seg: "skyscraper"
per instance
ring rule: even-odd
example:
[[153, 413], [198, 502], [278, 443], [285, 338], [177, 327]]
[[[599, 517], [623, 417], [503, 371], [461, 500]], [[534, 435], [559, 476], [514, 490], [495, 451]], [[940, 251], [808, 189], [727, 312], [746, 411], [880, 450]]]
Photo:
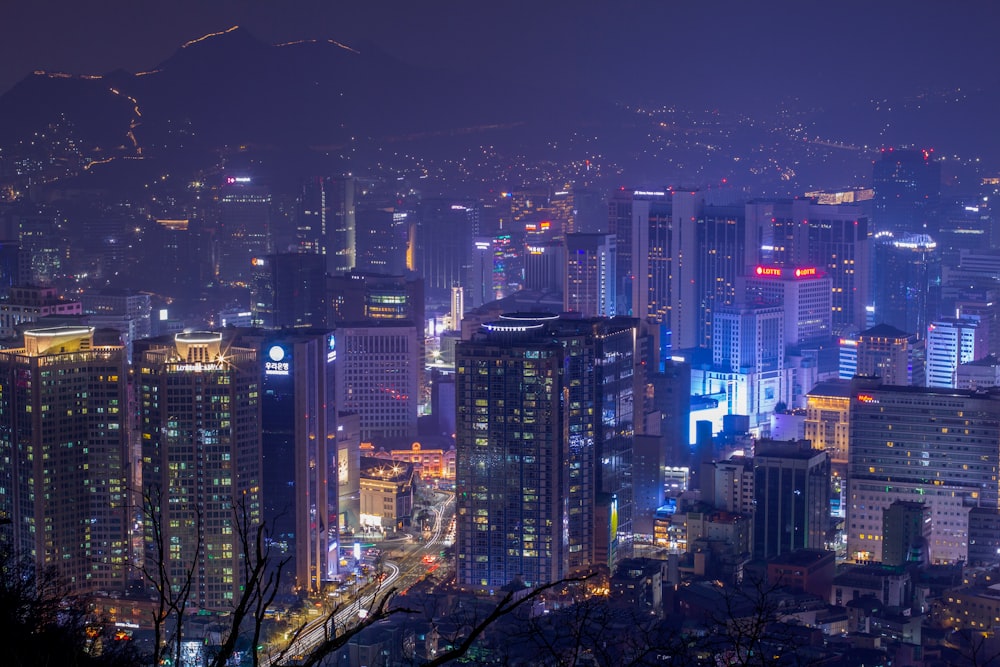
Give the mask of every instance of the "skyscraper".
[[988, 356], [986, 327], [981, 326], [978, 316], [966, 318], [942, 318], [934, 321], [927, 328], [927, 387], [957, 387], [957, 369], [960, 364], [968, 363]]
[[876, 320], [905, 331], [916, 332], [924, 331], [930, 318], [934, 317], [931, 295], [932, 281], [940, 279], [940, 256], [935, 242], [926, 234], [908, 234], [897, 238], [881, 234], [875, 238], [874, 288], [874, 303]]
[[745, 301], [752, 303], [757, 302], [774, 303], [782, 306], [785, 314], [784, 331], [786, 344], [793, 345], [825, 338], [831, 335], [832, 308], [831, 285], [829, 278], [814, 267], [801, 267], [787, 268], [758, 265], [752, 269], [747, 277], [743, 278]]
[[0, 514], [10, 519], [10, 525], [0, 527], [0, 537], [19, 554], [31, 557], [39, 570], [54, 567], [74, 594], [124, 590], [130, 563], [128, 493], [131, 484], [128, 445], [127, 365], [123, 346], [94, 346], [92, 327], [61, 327], [26, 331], [23, 347], [0, 351], [0, 461]]
[[568, 440], [563, 435], [566, 416], [561, 408], [560, 375], [564, 351], [560, 344], [537, 336], [544, 324], [511, 322], [491, 326], [486, 333], [456, 347], [456, 388], [458, 419], [456, 438], [456, 487], [458, 491], [456, 517], [457, 582], [461, 586], [491, 590], [501, 588], [517, 578], [531, 586], [564, 578], [569, 572], [566, 527], [568, 520]]
[[616, 295], [615, 291], [617, 270], [615, 239], [611, 234], [567, 234], [565, 238], [566, 251], [565, 279], [563, 284], [564, 302], [564, 310], [568, 312], [576, 312], [585, 317], [603, 316], [608, 317], [615, 315]]
[[929, 559], [934, 562], [954, 562], [967, 559], [968, 545], [967, 515], [971, 507], [998, 509], [998, 467], [1000, 456], [1000, 393], [949, 389], [891, 386], [875, 380], [856, 379], [852, 388], [850, 423], [851, 432], [848, 471], [848, 490], [846, 523], [848, 558], [859, 560], [883, 561], [883, 513], [896, 500], [923, 502], [930, 515]]
[[356, 261], [356, 234], [355, 179], [350, 177], [314, 177], [304, 184], [298, 212], [296, 228], [297, 246], [300, 251], [324, 255], [326, 262], [326, 271], [331, 274], [338, 274], [354, 269]]
[[277, 536], [282, 536], [294, 544], [294, 569], [297, 587], [317, 593], [337, 571], [337, 482], [330, 483], [331, 463], [336, 460], [336, 421], [334, 366], [337, 350], [333, 333], [322, 331], [296, 331], [265, 336], [261, 342], [263, 376], [261, 400], [262, 410], [263, 509], [262, 515]]
[[221, 281], [247, 286], [251, 281], [252, 259], [265, 256], [273, 251], [270, 216], [271, 196], [266, 188], [252, 184], [249, 177], [228, 177], [221, 191], [218, 214], [219, 218], [218, 276]]
[[822, 204], [813, 199], [751, 201], [746, 207], [748, 240], [746, 266], [769, 266], [793, 269], [800, 267], [814, 267], [831, 279], [831, 305], [833, 334], [839, 334], [852, 328], [861, 329], [867, 324], [867, 307], [871, 305], [871, 224], [862, 204]]
[[827, 453], [812, 449], [806, 441], [795, 443], [779, 443], [771, 441], [758, 442], [753, 462], [755, 503], [752, 553], [755, 559], [766, 559], [803, 548], [822, 549], [829, 516], [830, 462]]
[[415, 437], [417, 433], [417, 415], [419, 379], [423, 368], [422, 346], [417, 334], [417, 328], [408, 321], [372, 322], [363, 323], [348, 323], [337, 325], [334, 334], [336, 339], [338, 360], [336, 404], [339, 410], [357, 413], [360, 419], [361, 439], [367, 441], [373, 438]]
[[926, 342], [916, 333], [906, 333], [887, 324], [879, 324], [860, 333], [854, 338], [844, 338], [840, 340], [840, 379], [849, 380], [856, 375], [881, 378], [884, 384], [925, 386]]
[[[146, 529], [147, 548], [162, 547], [170, 556], [167, 564], [172, 581], [183, 581], [187, 571], [193, 568], [195, 575], [191, 590], [191, 604], [200, 609], [227, 610], [238, 597], [244, 573], [239, 530], [252, 530], [261, 520], [261, 371], [256, 350], [225, 345], [221, 332], [177, 333], [172, 340], [150, 341], [137, 356], [143, 460], [143, 490], [149, 501]], [[161, 544], [156, 546], [150, 517], [158, 519]]]
[[327, 312], [326, 293], [326, 259], [318, 254], [295, 253], [282, 253], [268, 256], [273, 304], [270, 316], [270, 325], [275, 328], [308, 327], [321, 327], [326, 325]]
[[465, 490], [458, 498], [457, 531], [459, 584], [476, 588], [503, 586], [519, 576], [529, 585], [557, 579], [571, 572], [601, 565], [610, 567], [627, 555], [632, 530], [633, 360], [636, 321], [628, 319], [564, 319], [537, 314], [509, 314], [456, 347], [458, 424], [456, 433], [457, 487]]
[[927, 233], [933, 209], [939, 204], [941, 192], [941, 163], [933, 159], [930, 150], [898, 150], [889, 148], [882, 151], [880, 159], [873, 163], [873, 178], [874, 200], [873, 220], [878, 231], [889, 231], [895, 233]]

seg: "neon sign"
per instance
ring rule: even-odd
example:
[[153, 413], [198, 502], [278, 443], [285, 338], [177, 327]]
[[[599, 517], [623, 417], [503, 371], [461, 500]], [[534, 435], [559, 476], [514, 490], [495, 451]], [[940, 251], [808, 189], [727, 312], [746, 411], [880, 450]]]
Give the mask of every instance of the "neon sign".
[[757, 266], [755, 271], [757, 276], [771, 276], [780, 277], [782, 274], [782, 269], [778, 267], [773, 267]]
[[873, 396], [869, 394], [858, 394], [857, 399], [859, 402], [866, 403], [879, 403], [878, 399]]
[[796, 278], [811, 276], [817, 276], [817, 271], [815, 267], [809, 267], [807, 268], [797, 268], [794, 273]]

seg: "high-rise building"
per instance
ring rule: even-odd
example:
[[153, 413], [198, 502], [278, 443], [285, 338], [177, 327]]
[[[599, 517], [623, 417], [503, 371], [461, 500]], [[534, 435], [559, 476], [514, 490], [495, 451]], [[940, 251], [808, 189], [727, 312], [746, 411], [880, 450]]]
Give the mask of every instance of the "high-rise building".
[[925, 330], [930, 317], [935, 315], [931, 291], [932, 283], [940, 279], [940, 256], [937, 250], [937, 245], [927, 234], [907, 234], [895, 239], [891, 234], [886, 233], [875, 236], [874, 291], [874, 304], [876, 320], [905, 331], [920, 332]]
[[805, 425], [805, 438], [811, 442], [814, 449], [826, 450], [834, 463], [846, 463], [849, 449], [851, 383], [845, 380], [833, 380], [818, 383], [808, 392]]
[[270, 266], [271, 292], [273, 296], [273, 305], [270, 315], [270, 326], [274, 328], [315, 327], [325, 326], [327, 317], [326, 258], [317, 254], [293, 253], [282, 253], [267, 257]]
[[327, 273], [338, 274], [354, 269], [356, 261], [356, 223], [355, 198], [355, 178], [315, 177], [304, 183], [296, 225], [297, 248], [302, 252], [311, 252], [325, 256]]
[[[253, 531], [262, 519], [261, 402], [261, 368], [256, 349], [224, 345], [222, 332], [177, 333], [171, 340], [150, 340], [136, 352], [137, 381], [140, 398], [144, 494], [149, 502], [145, 537], [149, 548], [159, 546], [170, 554], [167, 566], [172, 581], [183, 581], [188, 571], [194, 571], [190, 602], [196, 608], [227, 611], [239, 597], [246, 563], [240, 540], [240, 529]], [[156, 517], [161, 545], [157, 545], [150, 517]]]
[[925, 382], [926, 343], [917, 333], [906, 333], [884, 323], [865, 330], [853, 338], [840, 338], [840, 364], [839, 377], [844, 380], [849, 380], [856, 375], [881, 378], [885, 384], [923, 386]]
[[871, 224], [862, 204], [821, 204], [812, 198], [791, 200], [757, 201], [746, 204], [747, 231], [748, 235], [746, 266], [771, 266], [792, 269], [799, 267], [813, 267], [830, 278], [833, 334], [840, 334], [852, 328], [859, 329], [867, 324], [867, 309], [871, 304]]
[[784, 368], [785, 346], [784, 328], [785, 314], [783, 307], [767, 304], [724, 307], [718, 310], [715, 317], [713, 341], [713, 366], [727, 371], [760, 373], [772, 371], [780, 371]]
[[829, 501], [831, 469], [828, 454], [811, 448], [806, 441], [780, 443], [772, 441], [758, 441], [753, 459], [755, 503], [752, 554], [755, 559], [767, 559], [800, 549], [822, 549], [829, 520]]
[[783, 307], [785, 315], [784, 330], [785, 341], [788, 346], [830, 337], [832, 329], [832, 310], [831, 283], [828, 277], [814, 267], [803, 267], [787, 268], [757, 265], [741, 281], [744, 285], [742, 299], [750, 303], [760, 302], [777, 304]]
[[252, 259], [266, 256], [274, 251], [271, 234], [271, 195], [266, 188], [252, 184], [249, 177], [239, 176], [229, 176], [221, 191], [218, 206], [219, 225], [218, 268], [218, 278], [225, 282], [242, 285], [251, 284]]
[[460, 329], [461, 321], [465, 311], [464, 302], [464, 289], [460, 286], [451, 287], [451, 305], [450, 310], [451, 326], [451, 330], [456, 330]]
[[560, 376], [564, 351], [560, 343], [530, 335], [543, 324], [512, 323], [494, 326], [484, 337], [457, 345], [456, 397], [458, 414], [456, 438], [456, 488], [462, 489], [457, 498], [456, 531], [457, 581], [460, 586], [493, 590], [507, 585], [517, 577], [530, 586], [561, 579], [568, 575], [568, 548], [564, 527], [568, 522], [568, 442], [564, 435], [565, 414], [561, 407]]
[[423, 198], [417, 208], [416, 255], [415, 259], [417, 272], [424, 279], [425, 289], [431, 294], [438, 297], [445, 296], [453, 286], [466, 282], [472, 240], [478, 229], [478, 218], [479, 208], [471, 201], [442, 198]]
[[877, 230], [898, 233], [927, 233], [933, 209], [939, 204], [941, 192], [941, 163], [933, 159], [930, 150], [900, 150], [889, 148], [883, 149], [880, 159], [873, 163], [874, 210], [873, 217]]
[[0, 512], [10, 523], [0, 527], [0, 538], [18, 554], [32, 558], [39, 571], [54, 567], [72, 594], [124, 591], [131, 562], [129, 492], [131, 486], [126, 352], [122, 346], [93, 346], [93, 327], [61, 327], [25, 331], [23, 347], [0, 351], [0, 461]]
[[564, 319], [536, 314], [513, 314], [493, 323], [456, 348], [457, 382], [456, 485], [468, 491], [459, 495], [457, 514], [458, 584], [475, 588], [498, 588], [519, 577], [528, 585], [559, 579], [571, 572], [602, 565], [612, 568], [618, 559], [627, 556], [632, 531], [633, 361], [636, 321], [627, 319]]
[[846, 525], [848, 558], [867, 561], [883, 561], [883, 513], [896, 500], [923, 502], [928, 507], [932, 532], [928, 540], [929, 558], [932, 562], [956, 562], [967, 559], [968, 543], [967, 515], [971, 507], [998, 508], [998, 468], [1000, 460], [1000, 393], [950, 389], [892, 386], [873, 380], [858, 378], [852, 387]]
[[316, 592], [337, 573], [338, 495], [336, 481], [331, 484], [328, 476], [337, 469], [330, 464], [336, 459], [336, 421], [334, 368], [337, 355], [336, 340], [331, 333], [323, 331], [298, 331], [265, 335], [257, 341], [239, 340], [246, 347], [259, 347], [263, 370], [261, 398], [262, 428], [261, 446], [263, 466], [262, 486], [263, 502], [262, 516], [276, 537], [294, 544], [294, 568], [296, 584], [301, 589]]
[[334, 332], [338, 359], [336, 404], [339, 410], [357, 413], [360, 419], [361, 440], [368, 441], [374, 438], [413, 438], [417, 433], [418, 386], [424, 360], [417, 327], [409, 321], [364, 322], [338, 324]]
[[602, 234], [581, 234], [567, 234], [565, 238], [566, 250], [565, 279], [563, 283], [564, 310], [568, 312], [576, 312], [585, 317], [611, 317], [615, 315], [616, 296], [615, 287], [617, 272], [615, 242], [614, 236]]
[[957, 369], [959, 365], [986, 357], [988, 353], [986, 327], [982, 326], [978, 317], [944, 318], [936, 320], [927, 327], [927, 386], [948, 388], [957, 386]]

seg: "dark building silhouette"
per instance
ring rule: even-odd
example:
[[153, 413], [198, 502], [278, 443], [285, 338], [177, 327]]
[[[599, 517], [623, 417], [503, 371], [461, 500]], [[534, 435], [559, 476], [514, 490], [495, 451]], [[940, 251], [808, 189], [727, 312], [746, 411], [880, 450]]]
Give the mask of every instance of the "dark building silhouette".
[[873, 221], [877, 232], [888, 231], [895, 233], [926, 233], [931, 226], [931, 217], [934, 209], [938, 206], [941, 194], [941, 164], [933, 159], [930, 150], [909, 150], [888, 148], [882, 151], [880, 159], [873, 163]]
[[753, 461], [755, 504], [752, 554], [755, 559], [768, 559], [800, 549], [822, 549], [829, 516], [830, 462], [828, 453], [811, 449], [807, 441], [792, 442], [758, 441]]

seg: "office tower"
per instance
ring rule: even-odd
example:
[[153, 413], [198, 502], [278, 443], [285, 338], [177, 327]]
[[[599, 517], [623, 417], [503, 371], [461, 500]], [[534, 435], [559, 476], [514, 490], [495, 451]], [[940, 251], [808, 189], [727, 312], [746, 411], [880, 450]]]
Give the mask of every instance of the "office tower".
[[846, 463], [849, 449], [851, 383], [845, 380], [831, 380], [818, 383], [808, 392], [807, 399], [805, 429], [805, 438], [811, 442], [814, 449], [827, 451], [834, 463]]
[[407, 320], [418, 324], [423, 336], [424, 308], [423, 279], [407, 275], [390, 275], [353, 270], [343, 275], [328, 277], [326, 283], [329, 296], [329, 310], [328, 319], [330, 323], [363, 321], [368, 320]]
[[94, 346], [92, 327], [61, 327], [25, 331], [23, 347], [0, 351], [0, 458], [5, 462], [0, 469], [0, 514], [11, 521], [0, 529], [0, 537], [16, 554], [32, 558], [39, 573], [53, 567], [72, 594], [124, 591], [130, 564], [130, 473], [127, 368], [123, 346]]
[[39, 318], [51, 315], [77, 315], [82, 314], [81, 302], [60, 297], [56, 288], [29, 286], [11, 287], [7, 296], [0, 301], [0, 339], [13, 337], [18, 334], [17, 325], [35, 323]]
[[744, 285], [742, 299], [749, 303], [761, 302], [781, 305], [785, 311], [784, 332], [786, 345], [794, 345], [829, 337], [832, 330], [832, 312], [831, 283], [828, 277], [814, 267], [801, 267], [787, 268], [757, 265], [740, 282]]
[[299, 251], [323, 255], [326, 262], [326, 273], [336, 274], [348, 271], [355, 267], [356, 255], [356, 236], [355, 179], [350, 177], [312, 177], [303, 186], [296, 223], [296, 238]]
[[690, 457], [691, 371], [690, 365], [679, 361], [668, 360], [664, 365], [663, 370], [657, 373], [647, 373], [645, 395], [649, 401], [648, 412], [657, 411], [661, 419], [660, 431], [666, 438], [667, 457], [666, 462], [667, 466], [681, 467], [690, 465]]
[[615, 278], [617, 274], [615, 237], [607, 234], [581, 234], [567, 234], [565, 238], [566, 254], [564, 289], [564, 310], [568, 312], [577, 312], [586, 317], [602, 316], [607, 317], [614, 317], [617, 298], [615, 290]]
[[713, 340], [713, 365], [726, 371], [759, 373], [782, 370], [784, 366], [785, 347], [784, 328], [785, 313], [783, 307], [764, 304], [724, 307], [716, 312]]
[[355, 413], [337, 412], [336, 458], [331, 457], [331, 469], [336, 471], [338, 498], [339, 528], [356, 532], [360, 527], [360, 447], [361, 441], [359, 416]]
[[250, 284], [253, 258], [263, 257], [273, 252], [271, 233], [271, 196], [266, 188], [252, 184], [249, 177], [237, 177], [229, 176], [220, 190], [218, 206], [218, 276], [221, 281], [245, 286]]
[[861, 332], [856, 338], [841, 338], [840, 343], [840, 365], [839, 378], [849, 380], [856, 375], [881, 378], [884, 384], [923, 386], [925, 381], [926, 342], [915, 333], [907, 333], [885, 324], [881, 324]]
[[882, 513], [896, 500], [924, 502], [929, 508], [932, 534], [928, 541], [931, 562], [956, 562], [967, 558], [967, 515], [970, 507], [998, 508], [997, 476], [1000, 454], [1000, 394], [949, 389], [892, 386], [858, 378], [852, 386], [846, 530], [848, 559], [883, 561]]
[[908, 234], [895, 239], [890, 234], [880, 234], [875, 237], [874, 292], [874, 303], [876, 320], [905, 331], [921, 332], [925, 330], [929, 316], [933, 317], [936, 309], [930, 300], [932, 283], [940, 280], [940, 256], [937, 251], [937, 245], [927, 234]]
[[721, 407], [725, 414], [749, 416], [751, 428], [757, 429], [768, 420], [778, 403], [791, 404], [790, 370], [785, 367], [785, 348], [783, 336], [784, 313], [782, 307], [769, 305], [737, 306], [720, 307], [715, 314], [712, 363], [692, 368], [692, 393], [699, 395], [719, 395], [724, 402]]
[[698, 192], [671, 193], [669, 200], [654, 197], [633, 201], [631, 226], [633, 233], [630, 248], [632, 265], [630, 269], [631, 289], [631, 312], [637, 317], [664, 324], [672, 333], [674, 346], [680, 348], [696, 347], [701, 343], [699, 332], [702, 319], [699, 310], [707, 305], [698, 302], [698, 252], [696, 228], [697, 216], [704, 200]]
[[967, 318], [944, 318], [936, 320], [927, 327], [927, 372], [926, 383], [928, 387], [939, 387], [943, 388], [956, 387], [957, 380], [956, 373], [959, 365], [977, 360], [988, 355], [987, 342], [988, 333], [977, 317]]
[[456, 330], [460, 329], [460, 323], [465, 311], [464, 304], [464, 289], [460, 286], [455, 286], [451, 288], [451, 306], [450, 310], [451, 326], [451, 330]]
[[[616, 237], [617, 273], [615, 289], [618, 300], [616, 314], [646, 318], [649, 307], [647, 294], [641, 305], [635, 303], [634, 289], [649, 291], [648, 282], [652, 281], [666, 292], [666, 278], [662, 269], [654, 275], [650, 272], [654, 266], [658, 268], [666, 259], [662, 247], [666, 229], [670, 224], [670, 203], [667, 193], [662, 191], [637, 191], [623, 188], [614, 192], [609, 202], [608, 233]], [[653, 248], [658, 249], [655, 261], [650, 255], [650, 236], [652, 232], [654, 240]], [[658, 313], [657, 321], [665, 320], [664, 311]], [[640, 205], [637, 213], [636, 202], [647, 202]], [[637, 267], [645, 273], [637, 274]]]
[[997, 222], [990, 204], [990, 195], [977, 194], [956, 197], [941, 207], [933, 237], [938, 243], [941, 256], [956, 255], [963, 249], [975, 251], [996, 246], [1000, 241], [1000, 236], [996, 227]]
[[926, 555], [927, 541], [931, 534], [930, 518], [927, 511], [929, 507], [922, 502], [897, 500], [891, 503], [883, 513], [882, 540], [882, 564], [890, 566], [901, 566], [915, 560], [919, 563], [918, 554]]
[[493, 273], [492, 288], [495, 299], [501, 299], [517, 291], [522, 287], [523, 263], [518, 247], [514, 242], [510, 234], [502, 233], [492, 238], [493, 266]]
[[568, 521], [568, 440], [563, 436], [565, 415], [560, 405], [560, 375], [564, 350], [559, 343], [530, 335], [544, 325], [512, 323], [496, 325], [457, 347], [456, 397], [458, 414], [456, 438], [456, 488], [462, 489], [457, 498], [456, 523], [457, 583], [462, 586], [495, 591], [519, 577], [528, 587], [564, 578], [569, 572], [565, 525]]
[[65, 260], [69, 247], [60, 226], [59, 215], [55, 209], [47, 206], [26, 206], [14, 213], [13, 220], [15, 227], [14, 232], [25, 256], [25, 284], [46, 285], [65, 273]]
[[472, 240], [472, 251], [465, 284], [469, 309], [477, 308], [496, 299], [493, 287], [494, 259], [491, 238], [477, 237]]
[[261, 364], [255, 349], [225, 345], [221, 332], [178, 333], [171, 339], [148, 341], [136, 352], [137, 381], [141, 407], [140, 421], [143, 465], [143, 489], [149, 503], [146, 530], [147, 549], [155, 548], [150, 516], [158, 519], [162, 547], [171, 555], [167, 565], [172, 581], [183, 581], [189, 569], [194, 572], [190, 602], [194, 608], [228, 611], [239, 597], [244, 575], [245, 554], [241, 552], [239, 530], [254, 530], [262, 519], [261, 404]]
[[149, 289], [155, 293], [167, 295], [196, 293], [199, 288], [215, 279], [215, 266], [214, 249], [217, 245], [216, 230], [201, 219], [177, 218], [158, 218], [154, 227], [147, 232], [149, 240], [142, 261], [157, 266], [157, 271], [147, 275]]
[[269, 320], [272, 328], [313, 327], [321, 327], [326, 325], [327, 311], [326, 257], [316, 254], [294, 253], [284, 253], [268, 256], [273, 303]]
[[[329, 481], [332, 461], [336, 459], [337, 430], [334, 368], [337, 354], [336, 341], [330, 332], [304, 331], [265, 335], [259, 344], [261, 364], [263, 368], [261, 403], [261, 429], [263, 515], [276, 539], [285, 539], [293, 545], [295, 584], [304, 591], [320, 592], [324, 581], [329, 581], [337, 571], [337, 489]], [[250, 339], [238, 341], [250, 347]]]
[[831, 469], [828, 454], [811, 449], [808, 442], [782, 443], [771, 441], [758, 441], [753, 459], [755, 504], [752, 554], [755, 559], [767, 559], [803, 548], [822, 549], [829, 518], [829, 497]]
[[522, 255], [524, 275], [523, 285], [524, 289], [542, 292], [554, 292], [560, 295], [564, 292], [565, 276], [566, 250], [563, 240], [555, 240], [537, 241], [526, 244]]
[[863, 328], [867, 321], [867, 307], [871, 305], [871, 226], [863, 204], [821, 204], [813, 199], [753, 201], [746, 205], [747, 243], [746, 266], [771, 266], [784, 268], [813, 267], [830, 278], [833, 334], [839, 334], [851, 328]]
[[475, 588], [499, 588], [519, 576], [529, 585], [555, 580], [575, 571], [601, 565], [613, 568], [618, 559], [627, 556], [632, 532], [633, 354], [636, 321], [624, 319], [564, 319], [536, 314], [513, 314], [489, 325], [456, 347], [456, 395], [457, 409], [456, 454], [456, 488], [469, 490], [459, 495], [457, 515], [458, 584]]
[[932, 158], [930, 150], [899, 150], [890, 148], [883, 149], [880, 158], [873, 163], [873, 221], [878, 231], [889, 231], [895, 233], [926, 233], [931, 223], [930, 219], [941, 195], [941, 164]]
[[408, 238], [408, 227], [405, 213], [396, 209], [393, 203], [376, 200], [359, 204], [356, 215], [357, 219], [356, 246], [356, 267], [363, 271], [391, 274], [401, 274], [406, 268], [406, 246]]
[[421, 199], [416, 212], [416, 270], [423, 279], [428, 293], [437, 297], [444, 297], [455, 284], [465, 284], [472, 240], [478, 229], [478, 208], [473, 202], [438, 197]]
[[[705, 204], [695, 211], [697, 256], [696, 297], [701, 306], [697, 311], [698, 327], [696, 334], [699, 347], [711, 346], [714, 317], [720, 308], [732, 305], [743, 299], [737, 284], [738, 277], [744, 275], [747, 237], [745, 206], [722, 206]], [[686, 193], [674, 193], [675, 202]]]
[[424, 360], [416, 326], [408, 321], [377, 322], [373, 320], [365, 323], [343, 323], [336, 326], [335, 332], [338, 360], [336, 404], [339, 410], [358, 413], [360, 421], [361, 440], [368, 441], [376, 438], [415, 437], [417, 433], [418, 384]]

